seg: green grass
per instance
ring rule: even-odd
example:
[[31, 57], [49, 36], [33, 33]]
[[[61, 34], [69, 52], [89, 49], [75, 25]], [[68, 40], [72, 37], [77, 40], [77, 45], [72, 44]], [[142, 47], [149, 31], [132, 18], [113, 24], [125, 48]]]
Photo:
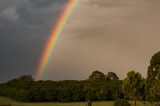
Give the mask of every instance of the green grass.
[[[86, 106], [85, 102], [78, 102], [76, 103], [23, 103], [23, 106]], [[113, 104], [113, 101], [103, 101], [99, 102], [93, 102], [93, 105], [91, 106], [113, 106], [114, 102]], [[152, 106], [149, 104], [145, 104], [142, 102], [137, 102], [137, 106]], [[132, 106], [134, 106], [134, 102], [131, 101], [130, 104], [131, 102]]]
[[[2, 97], [0, 97], [0, 105], [5, 104], [12, 104], [12, 106], [86, 106], [86, 103], [84, 102], [80, 102], [66, 103], [22, 103], [16, 102], [12, 100]], [[91, 106], [113, 106], [113, 101], [103, 101], [99, 102], [93, 102], [93, 105]], [[137, 102], [137, 106], [152, 106], [149, 104], [145, 104], [142, 102]], [[133, 101], [129, 102], [133, 105], [131, 106], [134, 106], [134, 102]]]
[[2, 105], [13, 104], [15, 102], [12, 100], [7, 98], [1, 97], [0, 98], [0, 105]]
[[[23, 106], [86, 106], [86, 103], [84, 102], [77, 102], [73, 103], [24, 103]], [[94, 102], [92, 106], [113, 106], [113, 102]]]
[[[142, 101], [138, 101], [137, 104], [137, 106], [154, 106], [148, 103], [145, 103]], [[131, 106], [134, 106], [134, 101], [130, 101]]]

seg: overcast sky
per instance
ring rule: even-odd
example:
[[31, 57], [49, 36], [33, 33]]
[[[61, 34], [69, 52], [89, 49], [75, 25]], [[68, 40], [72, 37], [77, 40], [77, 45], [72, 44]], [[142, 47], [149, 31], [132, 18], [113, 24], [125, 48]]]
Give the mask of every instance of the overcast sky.
[[[139, 71], [145, 77], [151, 56], [160, 50], [160, 12], [160, 0], [80, 0], [79, 4], [68, 22], [58, 42], [42, 79], [47, 80], [49, 79], [54, 80], [62, 80], [67, 79], [82, 80], [87, 78], [92, 71], [99, 70], [106, 74], [109, 71], [114, 71], [122, 80], [126, 75], [129, 70]], [[6, 81], [24, 74], [31, 74], [34, 76], [36, 67], [39, 61], [40, 55], [51, 31], [59, 15], [63, 10], [64, 5], [67, 3], [67, 0], [0, 0], [0, 73], [0, 82]]]

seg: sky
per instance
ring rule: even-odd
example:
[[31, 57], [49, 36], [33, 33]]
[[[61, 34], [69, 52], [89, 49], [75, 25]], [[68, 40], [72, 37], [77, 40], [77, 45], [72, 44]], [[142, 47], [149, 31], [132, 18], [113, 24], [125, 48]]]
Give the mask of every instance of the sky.
[[[160, 50], [159, 33], [160, 35], [160, 1], [158, 0], [88, 0], [80, 0], [76, 8], [67, 23], [62, 34], [59, 38], [51, 58], [42, 77], [43, 80], [85, 80], [93, 71], [98, 70], [106, 74], [110, 71], [115, 72], [121, 80], [123, 79], [128, 71], [133, 70], [140, 72], [144, 76], [146, 76], [147, 70], [151, 56]], [[42, 52], [48, 38], [60, 14], [63, 10], [67, 0], [0, 0], [0, 83], [23, 75], [30, 74], [34, 76]]]

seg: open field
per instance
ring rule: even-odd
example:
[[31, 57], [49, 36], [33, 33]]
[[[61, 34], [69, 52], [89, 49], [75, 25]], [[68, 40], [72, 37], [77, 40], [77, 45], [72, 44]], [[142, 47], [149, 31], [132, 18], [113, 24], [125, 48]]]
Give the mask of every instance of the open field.
[[[80, 102], [78, 103], [25, 103], [21, 104], [17, 105], [19, 104], [15, 105], [16, 106], [86, 106], [84, 102]], [[103, 101], [101, 102], [93, 102], [93, 105], [91, 106], [113, 106], [113, 102], [111, 101]], [[137, 105], [138, 106], [152, 106], [149, 104], [143, 104], [142, 102], [138, 102]], [[131, 102], [132, 106], [134, 106], [133, 102]]]
[[[12, 100], [0, 97], [0, 104], [12, 104], [12, 106], [86, 106], [85, 103], [86, 102], [81, 102], [67, 103], [20, 103], [13, 101]], [[113, 106], [113, 101], [103, 101], [99, 102], [93, 102], [93, 105], [91, 106]], [[137, 102], [137, 106], [152, 106], [149, 104], [145, 104], [142, 102]], [[133, 104], [135, 103], [131, 101], [130, 104], [131, 102], [132, 106], [135, 106]]]
[[[84, 102], [79, 102], [75, 103], [23, 103], [22, 106], [82, 106], [86, 106]], [[93, 103], [93, 106], [113, 106], [113, 103], [111, 102], [97, 102]], [[17, 106], [21, 106], [20, 104]], [[15, 106], [16, 106], [16, 105], [15, 104]]]

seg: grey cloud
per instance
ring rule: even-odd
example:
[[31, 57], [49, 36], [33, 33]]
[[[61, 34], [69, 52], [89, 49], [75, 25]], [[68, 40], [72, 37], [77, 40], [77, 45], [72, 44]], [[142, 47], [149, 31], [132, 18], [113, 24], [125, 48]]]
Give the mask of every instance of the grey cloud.
[[[55, 47], [45, 72], [43, 79], [61, 80], [68, 79], [86, 79], [92, 71], [97, 70], [103, 71], [105, 74], [109, 71], [113, 71], [117, 73], [122, 80], [128, 71], [134, 69], [141, 72], [145, 77], [150, 58], [155, 52], [159, 51], [159, 29], [160, 25], [159, 21], [160, 17], [159, 10], [159, 0], [86, 0], [80, 0], [78, 5], [66, 26]], [[0, 65], [1, 76], [0, 81], [4, 81], [22, 74], [34, 74], [37, 65], [43, 48], [52, 28], [56, 21], [66, 2], [66, 0], [13, 0], [1, 0], [0, 3]], [[13, 7], [13, 11], [9, 9]], [[12, 16], [8, 18], [9, 14]]]
[[47, 39], [50, 34], [53, 27], [66, 2], [65, 0], [13, 0], [1, 0], [0, 3], [0, 56], [0, 70], [1, 74], [0, 81], [5, 81], [24, 74], [30, 74], [34, 75], [38, 62]]
[[17, 13], [16, 9], [11, 7], [9, 8], [8, 8], [3, 11], [2, 10], [1, 17], [2, 17], [8, 20], [14, 20], [18, 19], [19, 15]]
[[[159, 10], [159, 0], [117, 0], [81, 0], [75, 12], [68, 23], [66, 27], [65, 31], [62, 35], [57, 47], [56, 53], [50, 64], [51, 64], [46, 75], [51, 77], [48, 78], [52, 78], [50, 75], [59, 75], [60, 71], [65, 73], [65, 78], [69, 79], [69, 77], [72, 77], [76, 79], [85, 79], [92, 71], [97, 70], [103, 71], [105, 74], [108, 71], [114, 71], [123, 79], [127, 72], [132, 69], [141, 72], [145, 77], [150, 58], [153, 54], [160, 50], [159, 45], [160, 34], [159, 29], [160, 24], [159, 21], [160, 17]], [[74, 72], [73, 76], [69, 75]], [[55, 79], [59, 79], [59, 78], [55, 76]], [[61, 75], [62, 80], [64, 75]], [[57, 62], [53, 61], [57, 59]], [[82, 75], [82, 73], [86, 73]]]

